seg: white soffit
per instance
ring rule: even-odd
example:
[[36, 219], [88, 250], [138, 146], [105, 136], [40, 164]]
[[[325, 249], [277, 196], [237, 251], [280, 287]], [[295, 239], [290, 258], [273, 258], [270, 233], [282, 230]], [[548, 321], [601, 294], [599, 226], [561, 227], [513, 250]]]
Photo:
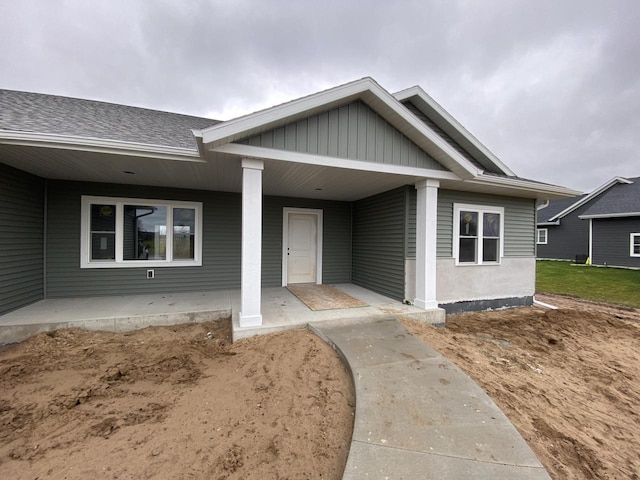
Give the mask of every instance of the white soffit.
[[474, 178], [482, 172], [410, 112], [372, 79], [368, 77], [362, 79], [235, 119], [220, 123], [200, 131], [204, 144], [210, 149], [267, 131], [355, 100], [361, 100], [441, 164], [462, 178]]

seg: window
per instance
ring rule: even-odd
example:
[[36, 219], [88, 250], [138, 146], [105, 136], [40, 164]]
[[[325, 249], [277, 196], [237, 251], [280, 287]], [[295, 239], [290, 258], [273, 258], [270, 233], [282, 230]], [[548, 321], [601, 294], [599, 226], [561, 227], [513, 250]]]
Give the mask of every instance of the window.
[[548, 233], [546, 228], [540, 228], [536, 230], [537, 237], [536, 238], [536, 243], [539, 244], [547, 244], [547, 237]]
[[201, 203], [187, 202], [82, 196], [81, 243], [81, 268], [103, 268], [153, 266], [200, 266], [202, 262], [202, 238]]
[[640, 257], [640, 233], [631, 233], [630, 236], [630, 256], [635, 257]]
[[454, 240], [453, 251], [456, 264], [465, 265], [498, 264], [503, 254], [503, 246], [502, 237], [504, 229], [504, 208], [458, 204], [454, 204]]

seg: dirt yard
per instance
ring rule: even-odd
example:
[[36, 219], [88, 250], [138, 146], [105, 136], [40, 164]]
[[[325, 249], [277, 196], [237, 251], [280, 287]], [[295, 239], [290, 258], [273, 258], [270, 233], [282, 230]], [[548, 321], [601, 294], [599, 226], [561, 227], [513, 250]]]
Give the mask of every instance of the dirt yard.
[[126, 479], [341, 479], [352, 433], [354, 400], [351, 380], [335, 352], [318, 338], [304, 330], [271, 335], [230, 344], [229, 321], [215, 323], [151, 328], [128, 334], [96, 333], [73, 329], [35, 336], [23, 343], [0, 350], [0, 479], [78, 479], [101, 478]]
[[[124, 335], [70, 330], [38, 335], [20, 344], [0, 350], [0, 479], [88, 478], [141, 479], [341, 479], [352, 431], [354, 401], [351, 381], [336, 354], [318, 338], [303, 330], [255, 338], [230, 345], [228, 321], [205, 324], [152, 328]], [[529, 308], [449, 316], [447, 329], [439, 329], [403, 319], [408, 329], [458, 364], [490, 394], [528, 441], [554, 479], [640, 479], [640, 311], [553, 297], [538, 298], [563, 308], [557, 311]]]
[[539, 300], [561, 307], [558, 311], [543, 310], [538, 307], [448, 316], [446, 329], [437, 329], [409, 320], [402, 320], [409, 330], [453, 361], [471, 376], [493, 399], [519, 430], [554, 479], [640, 479], [640, 311], [574, 300], [562, 297], [536, 296]]

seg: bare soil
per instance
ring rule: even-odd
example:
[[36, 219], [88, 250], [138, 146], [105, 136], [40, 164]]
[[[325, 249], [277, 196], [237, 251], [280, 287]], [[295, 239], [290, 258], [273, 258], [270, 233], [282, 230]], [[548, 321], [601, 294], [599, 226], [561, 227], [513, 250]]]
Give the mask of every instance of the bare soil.
[[[0, 479], [60, 478], [181, 479], [341, 479], [352, 433], [354, 397], [351, 381], [335, 351], [304, 329], [231, 343], [228, 320], [203, 324], [151, 328], [127, 334], [99, 333], [73, 329], [37, 335], [18, 345], [0, 350]], [[536, 307], [449, 316], [447, 329], [438, 329], [407, 319], [402, 320], [409, 330], [455, 362], [489, 393], [526, 439], [554, 479], [640, 479], [640, 311], [560, 297], [538, 296], [540, 300], [562, 307], [557, 312]]]
[[438, 329], [407, 319], [402, 320], [409, 331], [456, 363], [484, 389], [515, 425], [554, 479], [640, 479], [640, 310], [540, 294], [536, 299], [558, 306], [560, 310], [548, 310], [536, 307], [448, 316], [446, 329]]
[[328, 345], [305, 330], [263, 336], [230, 344], [229, 320], [201, 324], [150, 328], [126, 334], [102, 333], [68, 329], [49, 334], [39, 334], [22, 343], [0, 350], [0, 479], [62, 478], [67, 479], [109, 478], [118, 479], [340, 479], [344, 469], [353, 427], [354, 399], [352, 383], [340, 359]]

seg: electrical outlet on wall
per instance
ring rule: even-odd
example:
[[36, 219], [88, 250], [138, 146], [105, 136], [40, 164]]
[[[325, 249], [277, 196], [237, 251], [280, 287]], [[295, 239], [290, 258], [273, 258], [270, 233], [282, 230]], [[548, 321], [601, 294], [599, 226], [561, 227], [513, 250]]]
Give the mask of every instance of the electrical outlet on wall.
[[148, 269], [146, 273], [146, 278], [149, 279], [154, 279], [155, 277], [155, 271], [151, 269]]

